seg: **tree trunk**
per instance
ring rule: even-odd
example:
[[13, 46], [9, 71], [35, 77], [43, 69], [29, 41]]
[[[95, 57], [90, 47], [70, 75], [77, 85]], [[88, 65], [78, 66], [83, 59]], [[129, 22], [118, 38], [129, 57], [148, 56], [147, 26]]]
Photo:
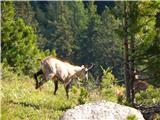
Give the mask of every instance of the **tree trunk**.
[[[135, 98], [134, 93], [134, 86], [135, 76], [135, 72], [134, 59], [132, 55], [131, 57], [130, 70], [130, 81], [131, 79], [130, 84], [130, 90], [131, 100], [132, 106], [134, 103], [134, 96]], [[130, 46], [131, 54], [133, 55], [135, 51], [135, 40], [133, 34], [131, 37]]]
[[130, 77], [129, 70], [130, 72], [129, 66], [129, 62], [128, 47], [128, 36], [127, 31], [128, 27], [127, 14], [127, 4], [125, 0], [124, 3], [124, 33], [125, 31], [124, 38], [124, 63], [125, 61], [124, 70], [124, 76], [126, 88], [126, 94], [127, 102], [131, 103], [129, 102], [131, 102], [130, 89]]

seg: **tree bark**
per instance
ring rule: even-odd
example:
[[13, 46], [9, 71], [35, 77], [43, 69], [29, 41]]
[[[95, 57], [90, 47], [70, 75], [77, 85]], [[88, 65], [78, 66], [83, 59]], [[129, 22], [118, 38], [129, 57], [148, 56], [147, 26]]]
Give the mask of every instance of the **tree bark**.
[[126, 94], [127, 102], [131, 103], [130, 88], [130, 77], [129, 70], [130, 72], [129, 65], [129, 61], [128, 48], [129, 50], [128, 45], [128, 36], [127, 32], [128, 26], [127, 15], [128, 17], [127, 12], [127, 3], [128, 2], [124, 1], [124, 34], [125, 32], [124, 37], [124, 60], [125, 64], [124, 69], [124, 76], [126, 88]]
[[[130, 88], [131, 102], [133, 106], [134, 102], [135, 94], [134, 95], [135, 91], [134, 93], [134, 87], [135, 75], [135, 71], [134, 58], [131, 56], [130, 70]], [[135, 40], [133, 34], [131, 37], [130, 46], [131, 54], [133, 55], [135, 51]]]

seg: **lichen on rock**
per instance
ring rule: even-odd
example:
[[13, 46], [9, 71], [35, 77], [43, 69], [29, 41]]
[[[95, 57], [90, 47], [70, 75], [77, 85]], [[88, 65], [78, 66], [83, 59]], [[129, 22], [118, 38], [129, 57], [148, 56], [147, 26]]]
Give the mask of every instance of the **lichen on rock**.
[[111, 102], [101, 101], [98, 102], [85, 104], [74, 107], [76, 108], [70, 109], [64, 113], [64, 115], [59, 119], [62, 120], [127, 120], [127, 117], [130, 115], [135, 115], [137, 119], [138, 120], [144, 120], [143, 115], [136, 109], [126, 106]]

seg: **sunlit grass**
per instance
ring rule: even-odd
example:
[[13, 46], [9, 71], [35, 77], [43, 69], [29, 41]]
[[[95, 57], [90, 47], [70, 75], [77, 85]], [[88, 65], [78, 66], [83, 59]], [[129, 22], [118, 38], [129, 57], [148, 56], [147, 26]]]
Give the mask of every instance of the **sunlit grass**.
[[41, 89], [42, 90], [36, 90], [34, 87], [34, 82], [31, 78], [31, 80], [22, 80], [2, 81], [2, 96], [1, 94], [2, 100], [1, 104], [2, 110], [2, 118], [3, 120], [14, 119], [14, 120], [19, 119], [29, 119], [34, 120], [59, 119], [60, 115], [62, 115], [64, 111], [75, 106], [77, 104], [78, 104], [76, 100], [78, 96], [76, 98], [70, 91], [70, 97], [68, 100], [65, 95], [65, 91], [62, 84], [60, 85], [58, 90], [57, 95], [53, 95], [53, 85], [52, 81], [50, 81], [44, 85]]
[[6, 68], [3, 69], [3, 74], [1, 84], [1, 94], [0, 94], [2, 99], [1, 104], [2, 115], [1, 116], [2, 120], [19, 120], [23, 119], [28, 120], [58, 120], [60, 117], [65, 111], [78, 105], [81, 104], [103, 100], [113, 101], [117, 101], [117, 97], [115, 96], [115, 92], [116, 86], [114, 86], [110, 88], [106, 88], [106, 86], [103, 87], [103, 89], [96, 88], [96, 89], [87, 90], [87, 86], [86, 88], [81, 86], [79, 89], [75, 86], [72, 86], [69, 93], [69, 99], [67, 99], [65, 91], [63, 84], [59, 83], [59, 88], [56, 95], [53, 94], [54, 86], [53, 82], [51, 80], [44, 84], [41, 88], [41, 89], [36, 90], [35, 87], [35, 82], [33, 79], [26, 76], [19, 76]]

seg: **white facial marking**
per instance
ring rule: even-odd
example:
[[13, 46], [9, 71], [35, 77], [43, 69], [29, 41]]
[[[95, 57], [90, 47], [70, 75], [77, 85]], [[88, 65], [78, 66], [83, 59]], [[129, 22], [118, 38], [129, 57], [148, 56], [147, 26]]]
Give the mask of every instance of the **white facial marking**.
[[82, 69], [85, 68], [83, 64], [81, 67]]

